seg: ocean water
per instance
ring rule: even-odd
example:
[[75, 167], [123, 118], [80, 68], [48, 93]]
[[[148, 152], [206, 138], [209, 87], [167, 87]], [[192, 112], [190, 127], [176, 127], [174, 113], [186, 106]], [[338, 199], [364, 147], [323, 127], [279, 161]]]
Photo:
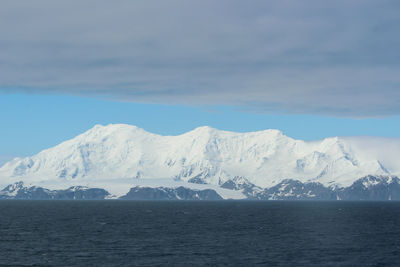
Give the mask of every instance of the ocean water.
[[198, 202], [81, 201], [0, 201], [0, 265], [53, 266], [232, 266], [400, 266], [400, 202], [258, 202], [242, 201]]

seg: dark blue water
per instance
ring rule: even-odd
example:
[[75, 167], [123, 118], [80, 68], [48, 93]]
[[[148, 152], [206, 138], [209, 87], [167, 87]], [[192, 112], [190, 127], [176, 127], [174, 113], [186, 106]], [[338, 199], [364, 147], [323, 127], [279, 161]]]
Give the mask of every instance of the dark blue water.
[[279, 266], [400, 266], [400, 202], [377, 202], [373, 203], [359, 202], [152, 202], [104, 201], [0, 201], [0, 265], [99, 266], [158, 266], [188, 266], [211, 265], [246, 266], [262, 265]]

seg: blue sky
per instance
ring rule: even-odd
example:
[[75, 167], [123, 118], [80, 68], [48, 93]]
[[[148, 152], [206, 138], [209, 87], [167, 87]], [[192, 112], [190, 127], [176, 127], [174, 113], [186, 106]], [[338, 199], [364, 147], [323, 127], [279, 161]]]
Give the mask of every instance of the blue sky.
[[51, 0], [24, 1], [4, 0], [0, 12], [0, 111], [2, 129], [0, 133], [0, 163], [12, 156], [23, 156], [33, 154], [87, 130], [96, 124], [121, 123], [133, 124], [152, 132], [163, 134], [179, 134], [202, 125], [209, 125], [216, 128], [241, 132], [275, 128], [294, 138], [310, 140], [332, 136], [365, 135], [399, 137], [400, 111], [400, 2], [396, 0], [366, 0], [308, 1], [286, 0], [273, 1], [223, 0], [218, 1], [156, 0], [120, 0], [111, 2], [104, 0], [73, 0], [58, 2]]
[[2, 126], [0, 133], [0, 146], [3, 157], [8, 156], [24, 156], [33, 154], [71, 138], [91, 128], [96, 124], [123, 123], [132, 124], [151, 132], [166, 135], [177, 135], [201, 126], [207, 125], [218, 129], [241, 132], [262, 130], [271, 128], [279, 129], [289, 136], [295, 138], [309, 140], [319, 139], [331, 136], [350, 136], [367, 135], [393, 137], [400, 137], [400, 116], [390, 116], [382, 118], [370, 118], [356, 119], [310, 115], [274, 114], [258, 113], [240, 110], [239, 108], [230, 106], [193, 106], [149, 104], [143, 104], [105, 100], [104, 99], [59, 95], [4, 94], [0, 95], [0, 110]]

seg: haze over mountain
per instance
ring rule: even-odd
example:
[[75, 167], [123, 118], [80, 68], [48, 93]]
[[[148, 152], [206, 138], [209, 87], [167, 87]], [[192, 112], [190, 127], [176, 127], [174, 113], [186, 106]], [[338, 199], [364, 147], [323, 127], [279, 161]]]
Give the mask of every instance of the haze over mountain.
[[346, 187], [365, 175], [400, 175], [400, 158], [396, 155], [400, 149], [400, 139], [365, 137], [333, 137], [317, 141], [307, 142], [290, 138], [278, 130], [268, 130], [256, 132], [242, 133], [222, 131], [208, 127], [200, 127], [179, 136], [163, 136], [151, 133], [134, 126], [122, 124], [112, 124], [105, 126], [97, 125], [88, 131], [72, 139], [30, 157], [14, 159], [0, 168], [1, 187], [20, 181], [30, 185], [43, 185], [59, 189], [69, 185], [100, 186], [108, 190], [120, 183], [119, 193], [126, 192], [135, 185], [142, 184], [157, 186], [190, 185], [187, 187], [215, 188], [238, 176], [261, 188], [269, 188], [287, 179], [297, 180], [304, 183], [317, 182], [327, 186]]

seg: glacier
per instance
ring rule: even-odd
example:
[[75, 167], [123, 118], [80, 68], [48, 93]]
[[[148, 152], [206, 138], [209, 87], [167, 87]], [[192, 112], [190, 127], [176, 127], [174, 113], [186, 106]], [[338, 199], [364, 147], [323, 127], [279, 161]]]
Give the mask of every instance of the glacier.
[[[352, 186], [359, 179], [366, 176], [383, 177], [394, 177], [400, 175], [400, 138], [359, 137], [333, 137], [315, 141], [296, 140], [285, 135], [280, 130], [271, 130], [243, 133], [223, 131], [204, 126], [177, 136], [164, 136], [151, 133], [135, 126], [123, 124], [111, 124], [106, 126], [98, 125], [78, 136], [30, 157], [13, 159], [0, 167], [0, 188], [19, 182], [26, 185], [46, 188], [50, 190], [66, 189], [75, 186], [82, 186], [90, 188], [103, 188], [113, 196], [124, 196], [134, 187], [184, 187], [196, 190], [213, 189], [224, 198], [240, 199], [247, 197], [243, 192], [244, 188], [236, 188], [245, 181], [257, 192], [279, 185], [284, 181], [294, 180], [304, 184], [319, 184], [327, 188], [343, 188]], [[228, 185], [236, 179], [237, 184]]]

